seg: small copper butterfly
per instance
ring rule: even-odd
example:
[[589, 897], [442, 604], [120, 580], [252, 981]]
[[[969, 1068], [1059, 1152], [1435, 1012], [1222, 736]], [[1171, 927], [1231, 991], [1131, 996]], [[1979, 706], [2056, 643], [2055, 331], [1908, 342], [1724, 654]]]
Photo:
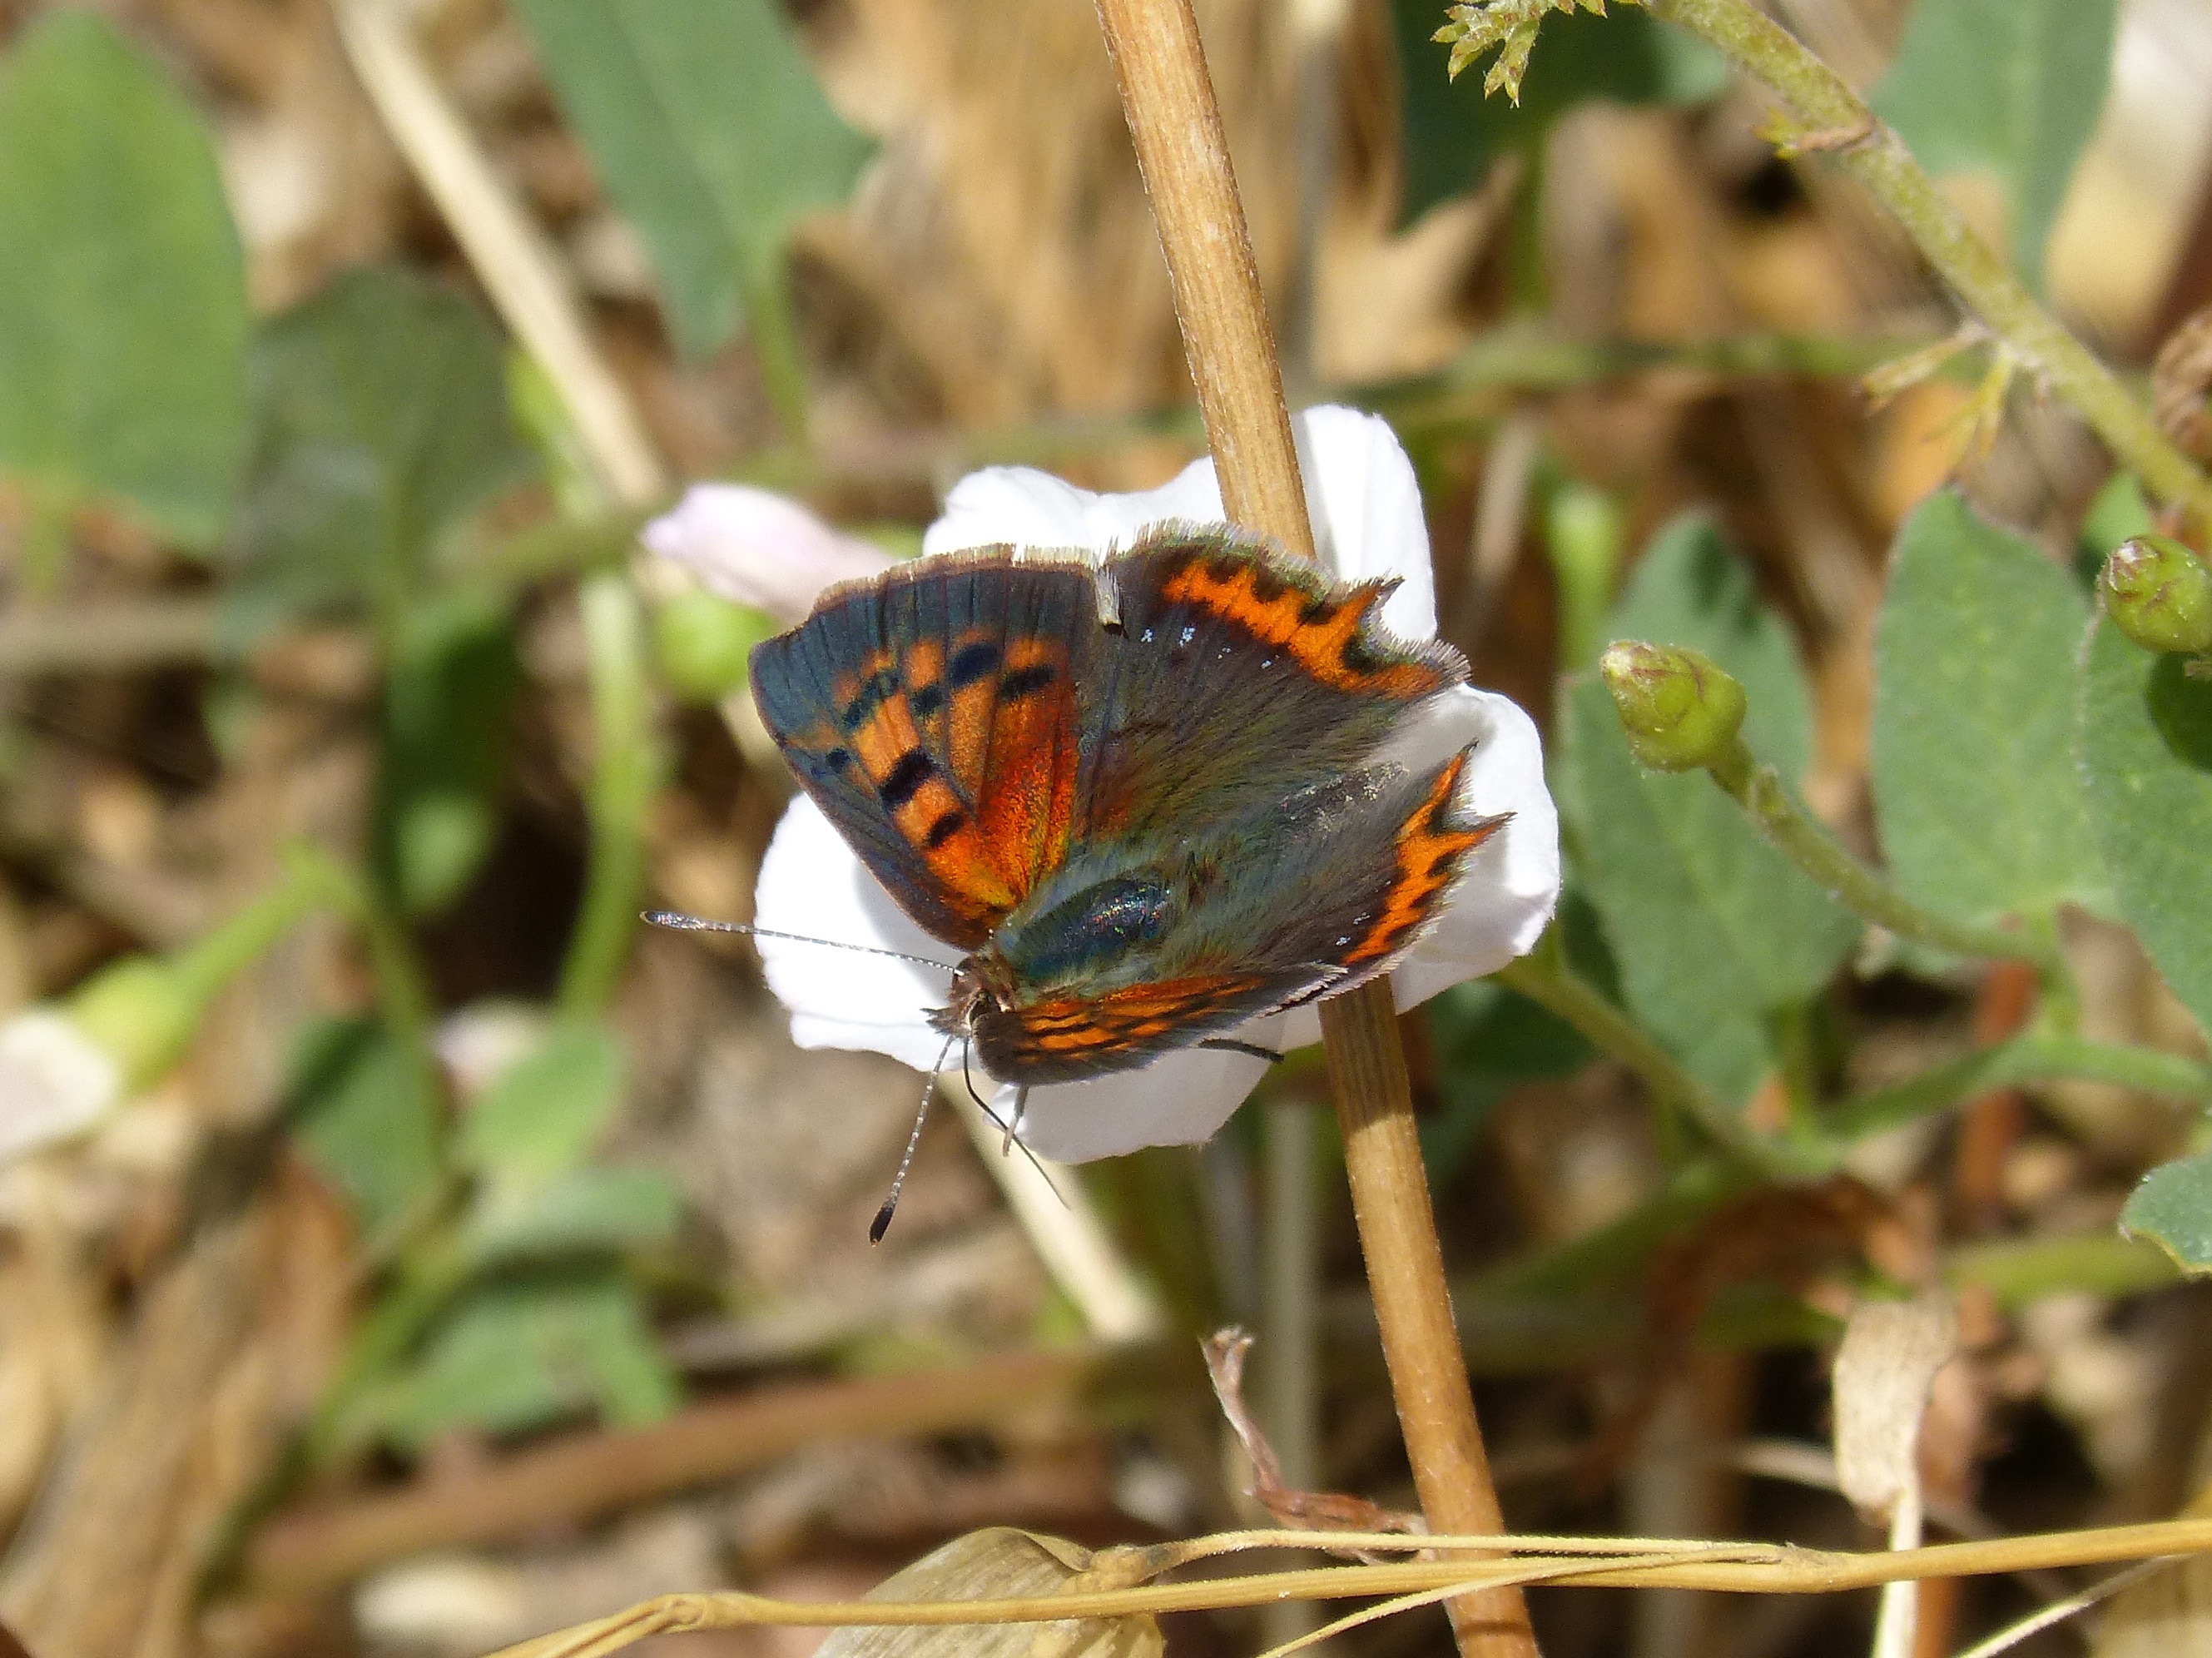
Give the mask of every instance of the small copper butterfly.
[[1377, 750], [1412, 710], [1468, 677], [1465, 659], [1448, 646], [1395, 639], [1372, 616], [1395, 583], [1341, 584], [1232, 530], [1165, 525], [1101, 562], [1000, 546], [933, 556], [825, 593], [805, 623], [755, 648], [750, 682], [763, 720], [803, 786], [891, 897], [917, 925], [963, 955], [933, 1025], [971, 1047], [990, 1074], [1023, 1088], [1139, 1066], [1170, 1048], [1212, 1042], [1241, 1021], [1350, 987], [1392, 967], [1437, 912], [1468, 855], [1506, 820], [1470, 815], [1458, 797], [1471, 748], [1423, 771], [1378, 761]]

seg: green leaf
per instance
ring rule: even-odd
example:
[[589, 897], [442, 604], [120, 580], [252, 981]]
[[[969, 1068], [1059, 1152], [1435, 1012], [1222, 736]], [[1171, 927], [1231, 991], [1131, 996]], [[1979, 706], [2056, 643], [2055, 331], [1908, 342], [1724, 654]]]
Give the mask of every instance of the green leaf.
[[2189, 677], [2186, 659], [2143, 651], [2101, 621], [2092, 635], [2083, 666], [2079, 750], [2086, 780], [2090, 825], [2109, 873], [2119, 912], [2136, 932], [2174, 993], [2208, 1032], [2212, 1032], [2212, 680]]
[[508, 412], [502, 337], [474, 304], [429, 280], [394, 266], [354, 269], [265, 330], [252, 361], [257, 440], [248, 489], [232, 544], [242, 566], [233, 624], [250, 631], [304, 610], [367, 606], [393, 627], [425, 580], [445, 538], [497, 493], [532, 475], [537, 465]]
[[1581, 12], [1546, 17], [1516, 105], [1504, 96], [1486, 97], [1476, 74], [1450, 80], [1446, 76], [1447, 52], [1432, 42], [1442, 9], [1433, 0], [1391, 0], [1401, 88], [1401, 144], [1405, 172], [1401, 220], [1406, 222], [1477, 184], [1499, 154], [1537, 146], [1556, 119], [1582, 102], [1598, 100], [1624, 104], [1695, 104], [1713, 97], [1726, 85], [1729, 67], [1720, 54], [1696, 38], [1662, 24], [1638, 9], [1620, 8], [1601, 17]]
[[1897, 56], [1870, 100], [1877, 113], [1896, 128], [1923, 165], [1934, 173], [1985, 172], [1994, 175], [2006, 197], [2014, 264], [2031, 288], [2041, 289], [2045, 247], [2078, 159], [2097, 123], [2107, 93], [2118, 0], [1917, 0]]
[[389, 667], [386, 690], [385, 734], [375, 833], [380, 865], [389, 887], [409, 914], [435, 914], [457, 898], [491, 849], [499, 819], [499, 793], [505, 778], [509, 720], [523, 675], [510, 622], [503, 606], [487, 596], [469, 592], [433, 600], [407, 615]]
[[1739, 808], [1703, 774], [1650, 774], [1635, 762], [1605, 687], [1592, 677], [1571, 683], [1565, 698], [1561, 769], [1571, 775], [1583, 877], [1620, 969], [1623, 993], [1632, 1010], [1725, 1100], [1742, 1102], [1778, 1062], [1773, 1016], [1814, 994], [1826, 983], [1859, 934], [1858, 924], [1751, 826]]
[[2149, 1237], [2164, 1248], [2184, 1271], [2193, 1275], [2212, 1274], [2212, 1151], [2161, 1164], [2148, 1172], [2124, 1206], [2120, 1221], [2121, 1230], [2130, 1236]]
[[469, 1110], [463, 1122], [459, 1152], [471, 1167], [498, 1179], [542, 1183], [580, 1168], [621, 1101], [626, 1082], [626, 1065], [619, 1040], [597, 1023], [580, 1022], [555, 1027], [535, 1051], [512, 1065]]
[[1693, 513], [1672, 520], [1652, 538], [1608, 620], [1608, 638], [1693, 648], [1705, 653], [1744, 686], [1748, 703], [1742, 734], [1753, 752], [1793, 783], [1802, 780], [1809, 765], [1812, 739], [1811, 703], [1796, 643], [1784, 623], [1760, 603], [1750, 571], [1728, 548], [1716, 524]]
[[467, 1217], [471, 1257], [481, 1264], [501, 1264], [556, 1255], [609, 1254], [665, 1248], [672, 1241], [684, 1210], [682, 1194], [664, 1174], [647, 1169], [584, 1168], [555, 1177], [549, 1185], [491, 1181]]
[[27, 27], [0, 70], [0, 465], [49, 500], [68, 504], [89, 493], [127, 502], [158, 530], [187, 544], [204, 545], [217, 536], [232, 502], [246, 446], [246, 353], [250, 323], [242, 252], [222, 192], [214, 149], [200, 117], [155, 65], [90, 10], [53, 10]]
[[1425, 1161], [1433, 1182], [1449, 1179], [1464, 1162], [1493, 1108], [1510, 1093], [1526, 1083], [1572, 1076], [1590, 1063], [1595, 1052], [1574, 1028], [1532, 1001], [1489, 980], [1462, 981], [1424, 1005], [1442, 1109], [1421, 1118], [1420, 1133]]
[[1923, 908], [1978, 923], [2008, 915], [2047, 916], [2065, 901], [2105, 908], [2105, 878], [2090, 833], [2072, 745], [2074, 665], [2088, 621], [2088, 603], [2069, 573], [2027, 543], [1984, 521], [1955, 491], [1938, 491], [1917, 509], [1900, 532], [1877, 626], [1870, 779], [1883, 845], [1895, 884]]
[[844, 201], [872, 149], [826, 103], [782, 6], [775, 0], [521, 0], [520, 9], [568, 119], [591, 153], [615, 202], [639, 231], [655, 268], [676, 341], [688, 355], [705, 355], [729, 339], [750, 295], [777, 280], [784, 244], [795, 223], [811, 211]]
[[668, 1415], [680, 1400], [677, 1378], [655, 1345], [634, 1288], [611, 1272], [496, 1282], [476, 1291], [440, 1325], [414, 1365], [378, 1389], [365, 1412], [391, 1442], [410, 1451], [458, 1429], [508, 1434], [541, 1427], [596, 1406], [606, 1419], [620, 1426], [649, 1422]]
[[421, 1211], [437, 1187], [441, 1168], [442, 1116], [423, 1065], [372, 1020], [332, 1019], [310, 1029], [301, 1043], [289, 1092], [292, 1133], [315, 1170], [346, 1198], [360, 1231], [374, 1250]]

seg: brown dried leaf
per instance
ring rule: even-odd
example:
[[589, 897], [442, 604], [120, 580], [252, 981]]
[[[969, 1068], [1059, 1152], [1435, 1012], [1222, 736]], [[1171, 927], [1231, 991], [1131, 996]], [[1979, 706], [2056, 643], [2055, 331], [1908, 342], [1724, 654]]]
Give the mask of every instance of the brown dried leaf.
[[1835, 1437], [1839, 1483], [1844, 1493], [1869, 1520], [1886, 1520], [1903, 1494], [1917, 1484], [1917, 1451], [1920, 1426], [1936, 1373], [1958, 1349], [1957, 1311], [1948, 1297], [1929, 1295], [1909, 1303], [1866, 1303], [1852, 1312], [1834, 1370]]
[[[884, 1581], [864, 1598], [872, 1600], [903, 1602], [1019, 1598], [1129, 1586], [1115, 1551], [1097, 1554], [1065, 1540], [1008, 1527], [992, 1527], [958, 1537]], [[1109, 1619], [990, 1625], [848, 1627], [836, 1630], [819, 1649], [820, 1658], [1161, 1658], [1165, 1644], [1155, 1619], [1140, 1616]]]
[[2157, 420], [2170, 438], [2197, 460], [2212, 462], [2212, 305], [2187, 317], [2161, 346], [2153, 365], [2153, 399]]

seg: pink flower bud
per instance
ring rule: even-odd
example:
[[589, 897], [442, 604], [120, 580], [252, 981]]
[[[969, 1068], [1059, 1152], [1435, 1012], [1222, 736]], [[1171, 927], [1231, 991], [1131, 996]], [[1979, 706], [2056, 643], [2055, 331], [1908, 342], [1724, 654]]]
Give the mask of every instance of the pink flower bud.
[[673, 510], [646, 525], [641, 538], [651, 551], [690, 568], [710, 591], [790, 623], [803, 620], [823, 590], [841, 581], [873, 577], [895, 561], [867, 541], [843, 534], [793, 501], [769, 491], [746, 485], [707, 484], [691, 487]]

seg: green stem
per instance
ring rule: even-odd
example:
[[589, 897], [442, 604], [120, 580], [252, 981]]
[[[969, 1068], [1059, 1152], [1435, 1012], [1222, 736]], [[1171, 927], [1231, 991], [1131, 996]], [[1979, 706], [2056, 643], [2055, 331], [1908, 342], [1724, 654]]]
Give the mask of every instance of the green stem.
[[1700, 35], [1778, 93], [1811, 131], [1838, 135], [1834, 159], [1883, 203], [1965, 306], [2027, 367], [2075, 408], [2119, 460], [2162, 501], [2184, 507], [2202, 524], [2212, 527], [2212, 483], [2169, 440], [2148, 412], [2097, 358], [2036, 301], [1939, 191], [1902, 141], [1832, 69], [1747, 0], [1643, 0], [1651, 13]]
[[2032, 1031], [1930, 1069], [1899, 1084], [1864, 1094], [1830, 1108], [1821, 1125], [1833, 1154], [1839, 1157], [1842, 1148], [1867, 1136], [1898, 1127], [1994, 1089], [2061, 1079], [2097, 1081], [2212, 1106], [2212, 1066], [2165, 1052]]
[[596, 754], [587, 805], [592, 837], [585, 890], [558, 996], [561, 1011], [572, 1016], [590, 1014], [603, 1007], [613, 993], [638, 916], [645, 881], [644, 819], [661, 777], [661, 754], [654, 728], [643, 615], [639, 598], [625, 575], [610, 572], [586, 579], [579, 592], [586, 637]]
[[811, 395], [793, 311], [789, 278], [780, 261], [745, 284], [746, 325], [763, 388], [787, 441], [803, 453], [809, 444]]
[[1739, 803], [1765, 837], [1848, 910], [1901, 938], [1956, 955], [2032, 961], [2047, 974], [2063, 971], [2054, 941], [2031, 933], [1955, 920], [1923, 909], [1854, 858], [1799, 805], [1772, 767], [1758, 762], [1738, 737], [1728, 752], [1707, 768], [1717, 783]]
[[328, 893], [330, 902], [358, 930], [369, 960], [379, 1011], [393, 1038], [428, 1066], [434, 1001], [406, 931], [380, 898], [369, 879], [318, 844], [300, 841], [288, 850], [288, 859]]
[[1756, 1175], [1741, 1166], [1710, 1157], [1686, 1165], [1669, 1180], [1665, 1188], [1615, 1220], [1580, 1236], [1480, 1273], [1462, 1292], [1471, 1303], [1580, 1296], [1598, 1284], [1617, 1279], [1643, 1266], [1657, 1247], [1757, 1183]]
[[1568, 965], [1556, 946], [1540, 943], [1539, 948], [1492, 975], [1500, 983], [1534, 1001], [1574, 1026], [1593, 1045], [1630, 1067], [1644, 1083], [1659, 1102], [1683, 1112], [1731, 1156], [1770, 1175], [1786, 1177], [1801, 1172], [1799, 1157], [1787, 1145], [1759, 1135], [1668, 1051]]

